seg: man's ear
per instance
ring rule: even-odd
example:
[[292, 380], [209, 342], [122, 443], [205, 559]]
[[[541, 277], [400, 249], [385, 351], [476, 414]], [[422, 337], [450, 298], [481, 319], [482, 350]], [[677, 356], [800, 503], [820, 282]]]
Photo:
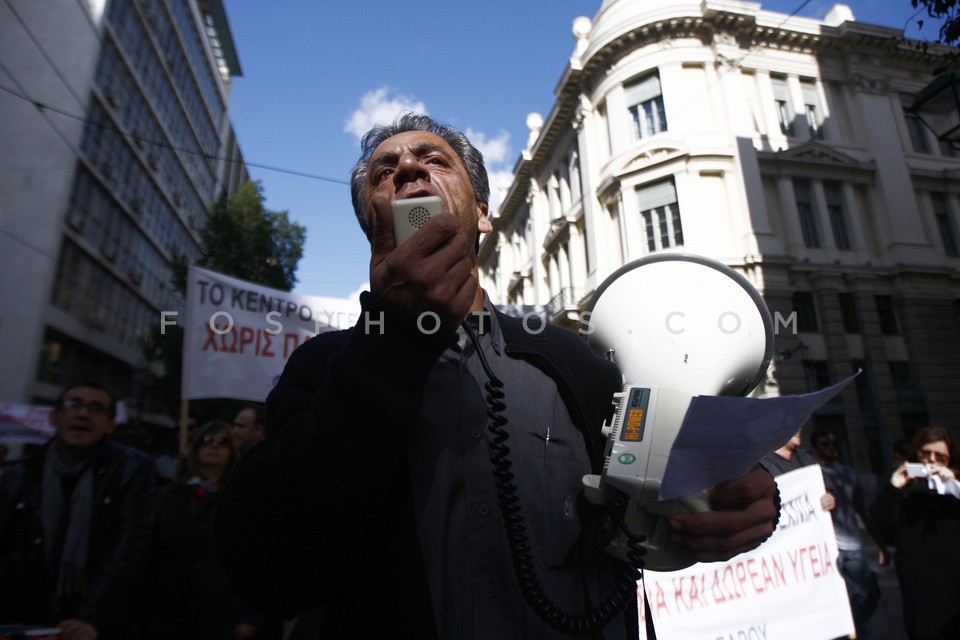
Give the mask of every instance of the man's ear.
[[488, 215], [488, 203], [478, 203], [478, 229], [479, 233], [488, 233], [493, 231], [493, 227]]

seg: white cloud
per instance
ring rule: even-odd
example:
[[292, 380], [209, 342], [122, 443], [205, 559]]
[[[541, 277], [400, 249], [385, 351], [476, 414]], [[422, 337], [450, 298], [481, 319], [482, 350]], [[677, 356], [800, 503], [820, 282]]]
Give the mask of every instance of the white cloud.
[[355, 135], [358, 141], [374, 124], [386, 124], [391, 122], [402, 112], [411, 111], [419, 113], [427, 113], [427, 109], [423, 102], [418, 101], [411, 97], [400, 95], [390, 95], [391, 91], [389, 87], [384, 86], [362, 95], [359, 108], [353, 111], [344, 124], [344, 131]]
[[[353, 111], [344, 123], [344, 131], [353, 134], [359, 140], [373, 125], [392, 123], [400, 113], [411, 111], [424, 114], [428, 113], [425, 104], [412, 97], [395, 93], [390, 87], [382, 86], [361, 96], [359, 107]], [[488, 172], [491, 192], [490, 197], [490, 211], [496, 211], [500, 201], [500, 183], [505, 182], [509, 185], [513, 177], [508, 164], [513, 161], [509, 132], [502, 130], [493, 137], [469, 127], [464, 130], [464, 134], [483, 155]]]
[[508, 161], [511, 150], [509, 144], [510, 133], [502, 130], [496, 137], [489, 139], [483, 132], [477, 131], [468, 127], [464, 133], [472, 143], [483, 155], [485, 163], [489, 170], [492, 165], [499, 164]]

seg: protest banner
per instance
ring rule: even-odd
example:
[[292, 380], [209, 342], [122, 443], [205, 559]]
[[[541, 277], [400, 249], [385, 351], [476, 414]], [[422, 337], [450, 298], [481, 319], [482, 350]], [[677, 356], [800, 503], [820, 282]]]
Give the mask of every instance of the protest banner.
[[[819, 466], [810, 466], [777, 477], [782, 503], [780, 519], [775, 533], [753, 552], [739, 555], [725, 563], [698, 563], [684, 570], [666, 573], [645, 572], [645, 588], [658, 637], [674, 640], [823, 640], [846, 636], [854, 631], [846, 589], [837, 564], [838, 552], [830, 513], [821, 509], [820, 498], [826, 492]], [[640, 615], [641, 638], [645, 638], [643, 596], [641, 588]]]
[[223, 398], [262, 402], [275, 384], [288, 358], [295, 348], [318, 333], [352, 327], [360, 314], [359, 302], [344, 299], [301, 295], [273, 289], [191, 265], [188, 273], [185, 317], [181, 319], [176, 312], [161, 312], [162, 329], [178, 323], [184, 330], [182, 384], [182, 399]]
[[0, 402], [0, 423], [6, 425], [8, 433], [14, 431], [17, 426], [26, 434], [35, 434], [42, 437], [51, 437], [55, 431], [49, 420], [49, 415], [52, 407], [48, 406], [34, 405], [6, 402]]

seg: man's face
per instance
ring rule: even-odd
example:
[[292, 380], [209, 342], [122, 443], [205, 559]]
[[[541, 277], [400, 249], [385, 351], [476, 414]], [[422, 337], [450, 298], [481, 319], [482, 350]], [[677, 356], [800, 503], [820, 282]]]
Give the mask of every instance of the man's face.
[[105, 391], [89, 387], [79, 386], [66, 391], [59, 406], [50, 413], [50, 421], [56, 430], [59, 446], [76, 453], [82, 453], [93, 447], [114, 430], [115, 424], [114, 419], [107, 414], [112, 401]]
[[457, 216], [461, 222], [461, 231], [471, 248], [478, 232], [487, 232], [492, 230], [491, 222], [486, 218], [487, 204], [477, 202], [468, 172], [456, 152], [441, 138], [433, 133], [421, 131], [409, 131], [392, 136], [380, 144], [373, 153], [367, 175], [367, 210], [374, 211], [369, 198], [376, 194], [391, 202], [395, 200], [429, 196], [439, 196], [443, 204], [443, 211]]
[[818, 437], [814, 445], [815, 450], [818, 457], [823, 460], [832, 462], [839, 458], [839, 450], [836, 438], [832, 435], [823, 435]]
[[802, 429], [796, 432], [791, 438], [788, 442], [786, 446], [792, 451], [797, 451], [802, 445]]
[[263, 425], [256, 424], [256, 412], [252, 409], [248, 408], [241, 410], [236, 416], [232, 428], [233, 434], [236, 439], [241, 451], [245, 451], [258, 442], [263, 437]]

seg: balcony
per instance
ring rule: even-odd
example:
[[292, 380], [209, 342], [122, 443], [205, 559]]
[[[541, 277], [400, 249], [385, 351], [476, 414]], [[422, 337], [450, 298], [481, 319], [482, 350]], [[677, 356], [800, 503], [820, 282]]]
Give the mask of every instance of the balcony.
[[584, 295], [584, 290], [580, 288], [570, 287], [565, 287], [546, 304], [547, 316], [550, 321], [561, 326], [573, 327], [574, 326], [579, 326], [581, 309], [580, 303]]

